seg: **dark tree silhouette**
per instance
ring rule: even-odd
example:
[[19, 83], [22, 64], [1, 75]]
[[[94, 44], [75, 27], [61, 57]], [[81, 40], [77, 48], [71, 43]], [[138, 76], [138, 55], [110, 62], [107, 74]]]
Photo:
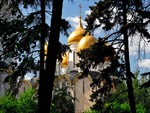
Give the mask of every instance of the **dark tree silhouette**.
[[[105, 76], [116, 74], [115, 76], [117, 76], [119, 80], [120, 78], [125, 79], [127, 83], [128, 93], [129, 102], [130, 106], [130, 109], [132, 113], [136, 113], [134, 96], [132, 82], [132, 72], [130, 71], [129, 50], [129, 46], [128, 44], [129, 38], [136, 38], [134, 37], [138, 32], [141, 39], [147, 38], [149, 41], [150, 34], [147, 27], [149, 25], [150, 21], [150, 15], [149, 17], [150, 11], [150, 5], [149, 1], [135, 0], [126, 0], [128, 1], [122, 0], [101, 0], [98, 2], [94, 4], [96, 5], [90, 7], [92, 11], [90, 15], [86, 18], [87, 23], [88, 23], [87, 27], [87, 31], [93, 31], [97, 28], [102, 27], [103, 30], [110, 33], [107, 37], [107, 41], [110, 45], [111, 46], [115, 45], [114, 51], [115, 49], [116, 53], [117, 54], [114, 54], [115, 61], [116, 63], [118, 58], [118, 60], [119, 64], [115, 65], [111, 65], [115, 63], [112, 59], [109, 60], [113, 63], [111, 63], [110, 67], [107, 68], [101, 71], [102, 73], [100, 76], [103, 76], [103, 73], [105, 70]], [[96, 53], [101, 52], [108, 52], [102, 49], [100, 50], [102, 51], [97, 51], [100, 49], [96, 48], [92, 50], [95, 51], [95, 54], [88, 55], [84, 55], [87, 57], [83, 59], [82, 59], [80, 63], [80, 66], [83, 71], [86, 72], [93, 63], [100, 61], [103, 63], [101, 59], [106, 56], [105, 55], [101, 56], [102, 58], [95, 58], [96, 54]], [[93, 98], [98, 98], [99, 93], [104, 91], [105, 90], [100, 90], [102, 91], [96, 92], [92, 95], [96, 96]], [[115, 71], [109, 70], [107, 69], [113, 68], [117, 70]], [[99, 100], [99, 101], [95, 99], [96, 102], [102, 103], [102, 100]], [[101, 47], [105, 43], [100, 43]], [[100, 23], [95, 23], [96, 20], [100, 21], [98, 22]], [[88, 61], [83, 63], [84, 59]], [[82, 67], [87, 64], [89, 64], [88, 66]], [[87, 54], [88, 53], [86, 50], [85, 54]], [[115, 68], [114, 66], [118, 66], [118, 69], [117, 67]], [[79, 57], [83, 58], [82, 55]], [[92, 58], [96, 59], [94, 61]], [[108, 70], [109, 72], [111, 74], [108, 74]], [[90, 55], [91, 56], [93, 56], [91, 59]], [[115, 74], [114, 72], [118, 71]], [[100, 109], [101, 105], [101, 104], [99, 106]]]
[[[39, 88], [38, 103], [38, 112], [40, 113], [44, 112], [46, 113], [50, 112], [49, 107], [50, 109], [50, 105], [49, 102], [46, 102], [48, 100], [43, 97], [45, 97], [44, 95], [46, 87], [45, 84], [46, 81], [44, 80], [46, 79], [44, 67], [44, 49], [45, 41], [46, 35], [45, 37], [46, 32], [45, 25], [45, 0], [41, 0], [41, 18], [42, 22], [41, 26], [42, 30], [41, 28], [41, 33], [40, 48], [40, 69], [39, 84]], [[44, 101], [49, 104], [44, 105]], [[47, 91], [46, 93], [48, 93]]]
[[[17, 80], [19, 76], [22, 80], [23, 79], [25, 74], [32, 71], [35, 73], [39, 71], [40, 67], [41, 69], [40, 74], [40, 78], [39, 101], [39, 112], [42, 113], [49, 113], [50, 109], [50, 105], [52, 96], [53, 86], [54, 75], [55, 73], [56, 59], [57, 59], [61, 60], [61, 56], [62, 52], [65, 52], [66, 47], [69, 48], [65, 45], [62, 45], [59, 41], [59, 36], [60, 32], [65, 35], [68, 35], [67, 30], [70, 26], [68, 22], [63, 19], [61, 19], [62, 11], [62, 6], [63, 0], [45, 0], [45, 4], [43, 0], [42, 0], [40, 5], [40, 0], [35, 0], [27, 1], [21, 0], [15, 1], [11, 1], [15, 4], [12, 4], [11, 2], [7, 0], [3, 0], [0, 2], [0, 6], [3, 6], [3, 4], [3, 3], [7, 3], [4, 6], [8, 6], [8, 1], [9, 3], [9, 9], [11, 9], [11, 13], [13, 14], [15, 18], [10, 20], [6, 17], [5, 20], [3, 17], [6, 15], [0, 15], [0, 24], [3, 29], [0, 29], [1, 43], [3, 49], [0, 54], [1, 54], [1, 60], [4, 60], [9, 57], [19, 61], [18, 65], [17, 62], [13, 62], [10, 64], [13, 68], [14, 73], [13, 71], [11, 78], [11, 82], [14, 86], [14, 81], [17, 85], [16, 79]], [[37, 6], [37, 10], [36, 12], [32, 12], [28, 15], [27, 16], [21, 15], [16, 15], [19, 9], [18, 5], [23, 3], [24, 8], [28, 8], [28, 6], [32, 8], [32, 6]], [[51, 27], [46, 24], [45, 21], [45, 8], [48, 3], [52, 3]], [[44, 44], [46, 38], [49, 42], [49, 44], [47, 58], [45, 68], [44, 65]], [[11, 92], [15, 95], [17, 92], [17, 87], [14, 88], [10, 88]], [[41, 4], [41, 10], [38, 9]], [[15, 9], [13, 8], [17, 8], [18, 10], [13, 10]], [[1, 11], [3, 7], [0, 7]], [[39, 61], [39, 57], [40, 55], [40, 59]]]

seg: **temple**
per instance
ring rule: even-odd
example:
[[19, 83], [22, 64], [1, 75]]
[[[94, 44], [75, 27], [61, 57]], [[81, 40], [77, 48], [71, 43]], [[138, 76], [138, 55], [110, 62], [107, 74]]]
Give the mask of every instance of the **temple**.
[[54, 89], [60, 87], [65, 87], [66, 84], [66, 87], [70, 86], [71, 88], [72, 89], [68, 89], [71, 94], [75, 99], [76, 97], [74, 104], [75, 113], [80, 113], [87, 109], [88, 109], [95, 103], [90, 101], [90, 96], [92, 93], [92, 89], [90, 86], [90, 85], [95, 78], [96, 80], [99, 74], [100, 74], [98, 70], [104, 68], [109, 65], [109, 61], [105, 61], [104, 66], [100, 66], [97, 68], [91, 68], [90, 71], [89, 75], [87, 75], [87, 77], [82, 78], [81, 76], [80, 69], [76, 65], [79, 61], [80, 58], [78, 57], [77, 52], [79, 52], [82, 50], [87, 49], [92, 45], [98, 41], [97, 39], [88, 33], [87, 34], [84, 28], [83, 28], [81, 20], [81, 16], [80, 15], [78, 25], [73, 32], [69, 35], [68, 42], [68, 46], [70, 47], [71, 51], [67, 51], [62, 57], [63, 59], [61, 63], [57, 63], [56, 70], [56, 77], [54, 83]]

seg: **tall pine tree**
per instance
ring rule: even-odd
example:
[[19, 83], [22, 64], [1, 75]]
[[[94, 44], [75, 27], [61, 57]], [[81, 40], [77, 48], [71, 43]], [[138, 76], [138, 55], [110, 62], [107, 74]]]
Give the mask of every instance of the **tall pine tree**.
[[[95, 6], [91, 6], [90, 8], [92, 11], [90, 15], [86, 18], [87, 23], [88, 23], [87, 27], [87, 31], [93, 31], [101, 26], [104, 31], [111, 33], [107, 36], [107, 41], [111, 46], [115, 45], [114, 48], [116, 52], [117, 53], [113, 55], [118, 59], [112, 60], [114, 59], [110, 59], [111, 63], [110, 67], [109, 68], [103, 70], [108, 70], [106, 71], [100, 71], [106, 73], [103, 75], [107, 75], [108, 71], [110, 75], [116, 74], [119, 78], [126, 79], [127, 86], [128, 90], [128, 95], [130, 107], [130, 109], [132, 113], [136, 113], [135, 102], [132, 83], [132, 75], [133, 75], [130, 69], [129, 52], [129, 38], [135, 38], [135, 37], [138, 33], [141, 39], [147, 38], [149, 41], [150, 35], [148, 28], [150, 21], [150, 5], [149, 1], [139, 0], [100, 0], [99, 2], [95, 3]], [[93, 61], [95, 65], [99, 63], [95, 63], [97, 61], [102, 62], [104, 61], [99, 58], [94, 60], [89, 56], [88, 62], [84, 62], [85, 60], [86, 59], [81, 60], [80, 64], [79, 65], [83, 71], [87, 72], [86, 71], [90, 64], [86, 65], [90, 62], [93, 66]], [[103, 52], [102, 56], [100, 57], [104, 57], [108, 55], [103, 53], [108, 52], [106, 51], [103, 48], [99, 49], [97, 49], [101, 47], [96, 47], [97, 43], [93, 46], [95, 53], [95, 54], [99, 52]], [[102, 102], [102, 100], [98, 101], [98, 97], [96, 97], [97, 104], [98, 106], [98, 102]], [[101, 42], [99, 39], [99, 44], [103, 45], [105, 44], [104, 43], [100, 43]], [[79, 54], [79, 55], [82, 59], [84, 55]], [[84, 53], [88, 55], [88, 50]], [[98, 96], [98, 92], [94, 94]], [[83, 64], [88, 66], [83, 67]], [[104, 92], [104, 90], [99, 90], [99, 91]], [[112, 65], [116, 61], [115, 65]], [[119, 66], [115, 68], [114, 66]], [[122, 73], [117, 73], [120, 71]], [[94, 56], [94, 53], [91, 55]], [[102, 76], [102, 72], [100, 76]], [[94, 21], [99, 21], [97, 22]], [[100, 51], [97, 50], [102, 50]], [[114, 71], [111, 70], [113, 69]]]

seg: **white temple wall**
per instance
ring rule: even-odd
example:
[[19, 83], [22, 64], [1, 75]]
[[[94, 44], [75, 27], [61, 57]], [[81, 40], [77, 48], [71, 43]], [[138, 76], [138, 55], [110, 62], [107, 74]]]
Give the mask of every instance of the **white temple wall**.
[[5, 92], [5, 87], [4, 83], [3, 83], [5, 78], [6, 78], [8, 74], [5, 72], [0, 72], [0, 96], [3, 96]]
[[86, 78], [78, 79], [76, 80], [75, 85], [75, 98], [77, 98], [77, 100], [75, 100], [75, 113], [81, 113], [85, 110], [90, 108], [93, 104], [90, 100], [89, 102], [90, 98], [91, 93], [92, 95], [92, 90], [90, 86], [91, 82], [91, 81], [87, 76]]

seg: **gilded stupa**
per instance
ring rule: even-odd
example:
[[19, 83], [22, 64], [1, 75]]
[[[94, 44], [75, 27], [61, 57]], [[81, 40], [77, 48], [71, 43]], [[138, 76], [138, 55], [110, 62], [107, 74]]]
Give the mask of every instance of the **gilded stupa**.
[[[65, 67], [66, 69], [67, 65], [69, 70], [76, 69], [74, 70], [78, 69], [74, 67], [76, 67], [75, 64], [78, 63], [79, 59], [77, 55], [77, 52], [79, 52], [84, 49], [86, 49], [90, 47], [90, 45], [95, 44], [93, 43], [97, 42], [97, 39], [89, 34], [90, 33], [85, 34], [86, 32], [86, 31], [83, 27], [81, 20], [82, 20], [81, 15], [81, 5], [79, 6], [80, 8], [80, 12], [79, 23], [77, 27], [75, 29], [69, 36], [68, 41], [68, 46], [69, 44], [71, 51], [72, 49], [72, 52], [68, 52], [67, 55], [62, 57], [63, 58], [62, 63], [62, 67]], [[68, 59], [68, 60], [65, 59], [69, 58]], [[68, 63], [65, 62], [69, 61], [68, 62]]]
[[89, 31], [86, 35], [86, 36], [83, 37], [80, 41], [78, 45], [78, 47], [77, 51], [80, 52], [82, 50], [87, 49], [92, 45], [97, 42], [99, 41], [94, 37], [89, 34]]
[[75, 43], [79, 43], [79, 42], [82, 38], [85, 32], [85, 30], [83, 28], [81, 21], [81, 17], [80, 15], [79, 22], [79, 23], [77, 27], [70, 35], [68, 39], [68, 45], [74, 44]]
[[61, 67], [65, 68], [66, 67], [68, 66], [68, 52], [66, 52], [62, 57], [63, 61], [62, 59]]

